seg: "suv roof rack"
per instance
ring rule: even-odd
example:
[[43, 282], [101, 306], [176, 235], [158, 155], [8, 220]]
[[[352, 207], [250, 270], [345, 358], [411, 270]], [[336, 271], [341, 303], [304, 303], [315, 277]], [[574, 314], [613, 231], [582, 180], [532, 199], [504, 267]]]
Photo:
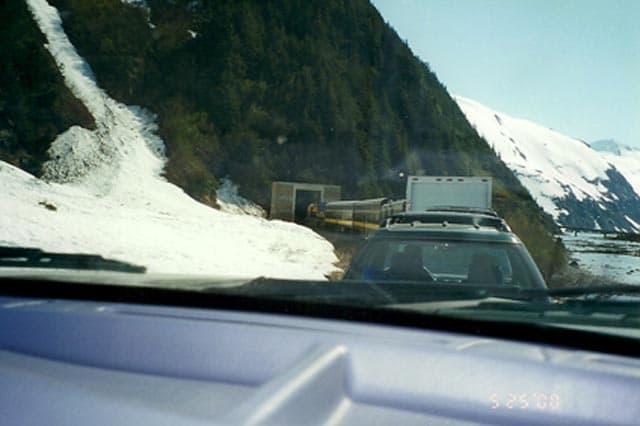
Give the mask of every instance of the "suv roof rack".
[[493, 210], [488, 208], [475, 207], [453, 206], [435, 206], [425, 210], [425, 212], [450, 212], [461, 213], [480, 214], [487, 215], [495, 217], [499, 217], [497, 213]]
[[401, 213], [388, 217], [379, 227], [391, 228], [395, 225], [399, 225], [404, 228], [408, 225], [413, 227], [419, 225], [438, 225], [445, 228], [451, 225], [455, 225], [458, 229], [460, 225], [464, 225], [478, 229], [483, 228], [491, 228], [503, 232], [512, 232], [508, 224], [493, 211], [490, 211], [494, 214], [488, 214], [482, 209], [482, 211], [467, 211], [431, 209], [423, 212], [407, 212]]

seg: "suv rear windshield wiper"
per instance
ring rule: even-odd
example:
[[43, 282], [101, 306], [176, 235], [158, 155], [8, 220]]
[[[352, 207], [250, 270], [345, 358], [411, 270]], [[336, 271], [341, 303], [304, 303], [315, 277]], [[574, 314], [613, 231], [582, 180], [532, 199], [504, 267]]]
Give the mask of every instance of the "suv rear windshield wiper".
[[64, 269], [95, 270], [117, 271], [121, 272], [142, 273], [146, 272], [146, 267], [132, 264], [126, 262], [105, 258], [99, 255], [85, 254], [74, 254], [47, 252], [37, 248], [13, 247], [8, 247], [0, 246], [0, 268], [8, 267], [17, 268], [41, 268]]

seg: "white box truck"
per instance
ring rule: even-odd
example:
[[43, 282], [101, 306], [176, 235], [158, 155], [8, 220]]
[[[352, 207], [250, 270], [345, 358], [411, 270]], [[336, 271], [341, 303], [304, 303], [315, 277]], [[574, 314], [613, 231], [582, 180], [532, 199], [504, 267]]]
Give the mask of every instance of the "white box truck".
[[409, 176], [407, 181], [406, 198], [406, 211], [415, 212], [440, 207], [457, 207], [487, 209], [491, 209], [492, 181], [490, 177], [431, 176]]

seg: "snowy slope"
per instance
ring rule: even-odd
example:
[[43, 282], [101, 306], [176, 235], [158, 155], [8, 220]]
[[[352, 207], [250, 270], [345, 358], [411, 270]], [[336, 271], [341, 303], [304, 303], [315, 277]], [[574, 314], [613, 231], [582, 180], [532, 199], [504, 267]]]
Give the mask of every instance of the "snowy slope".
[[526, 120], [511, 117], [472, 100], [457, 96], [453, 97], [469, 121], [493, 148], [508, 167], [512, 170], [542, 208], [563, 225], [593, 229], [614, 229], [638, 232], [640, 219], [640, 188], [634, 184], [640, 176], [634, 168], [632, 162], [626, 167], [610, 161], [608, 156], [596, 151], [583, 142]]
[[[196, 202], [161, 176], [165, 162], [163, 142], [156, 136], [154, 117], [142, 108], [123, 105], [108, 97], [97, 85], [88, 64], [79, 56], [65, 34], [57, 11], [44, 0], [27, 0], [28, 6], [48, 42], [46, 46], [55, 59], [68, 87], [87, 107], [95, 119], [97, 129], [91, 131], [75, 126], [62, 134], [54, 141], [49, 152], [51, 160], [44, 165], [44, 173], [42, 181], [6, 163], [0, 162], [0, 182], [5, 196], [0, 206], [0, 244], [40, 247], [46, 250], [95, 253], [147, 266], [150, 272], [205, 273], [222, 275], [320, 279], [335, 269], [333, 263], [337, 261], [331, 244], [310, 230], [293, 224], [215, 210]], [[232, 197], [231, 202], [223, 203], [227, 211], [236, 199]]]

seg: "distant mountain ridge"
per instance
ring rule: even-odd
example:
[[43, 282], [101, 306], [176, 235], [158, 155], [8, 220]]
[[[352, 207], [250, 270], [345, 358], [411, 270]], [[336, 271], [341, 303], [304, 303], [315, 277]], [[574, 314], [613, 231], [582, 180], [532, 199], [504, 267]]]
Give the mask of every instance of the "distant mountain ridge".
[[618, 144], [615, 140], [609, 139], [603, 139], [605, 140], [600, 140], [589, 143], [590, 147], [597, 151], [601, 152], [605, 152], [612, 153], [617, 155], [621, 155], [621, 149], [629, 148]]
[[571, 227], [591, 229], [618, 230], [629, 232], [640, 232], [640, 151], [621, 146], [610, 140], [595, 142], [593, 147], [582, 141], [529, 121], [511, 117], [472, 100], [458, 96], [454, 97], [464, 114], [480, 135], [486, 139], [500, 157], [530, 192], [534, 198], [559, 224]]

